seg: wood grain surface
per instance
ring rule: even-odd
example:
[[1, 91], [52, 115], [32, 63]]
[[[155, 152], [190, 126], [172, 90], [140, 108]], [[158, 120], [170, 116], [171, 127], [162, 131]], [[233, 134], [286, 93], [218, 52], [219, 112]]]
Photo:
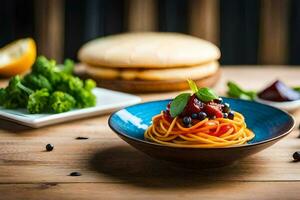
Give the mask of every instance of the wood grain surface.
[[[222, 199], [299, 199], [300, 191], [300, 163], [293, 162], [292, 155], [295, 151], [300, 150], [300, 141], [298, 137], [299, 131], [295, 130], [288, 136], [270, 148], [265, 150], [234, 165], [223, 168], [194, 170], [181, 168], [175, 165], [155, 160], [137, 151], [118, 138], [107, 126], [108, 115], [69, 122], [37, 129], [33, 129], [0, 119], [0, 200], [22, 199], [84, 199]], [[266, 84], [278, 78], [290, 85], [300, 85], [300, 68], [227, 67], [223, 69], [222, 77], [215, 89], [220, 93], [225, 93], [225, 82], [230, 79], [249, 89], [260, 89]], [[141, 95], [144, 101], [174, 97], [176, 93], [153, 94]], [[48, 142], [55, 145], [53, 152], [45, 152], [45, 146]], [[68, 175], [74, 171], [80, 172], [82, 176], [73, 177]], [[299, 122], [300, 117], [300, 111], [293, 114]], [[75, 140], [79, 136], [89, 137], [87, 140]], [[7, 81], [1, 80], [0, 86], [4, 86]]]

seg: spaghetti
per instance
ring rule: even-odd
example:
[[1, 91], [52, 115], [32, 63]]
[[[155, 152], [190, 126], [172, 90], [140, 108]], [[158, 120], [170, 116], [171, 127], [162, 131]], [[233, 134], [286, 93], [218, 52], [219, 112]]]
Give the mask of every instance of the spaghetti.
[[247, 128], [243, 115], [235, 111], [233, 119], [224, 118], [220, 118], [210, 119], [206, 118], [202, 120], [195, 120], [191, 126], [192, 127], [185, 127], [180, 120], [176, 117], [171, 121], [166, 119], [163, 113], [160, 114], [153, 117], [152, 121], [152, 125], [145, 131], [144, 136], [146, 140], [169, 146], [178, 147], [201, 148], [216, 148], [225, 147], [244, 144], [253, 139], [255, 135], [252, 131]]

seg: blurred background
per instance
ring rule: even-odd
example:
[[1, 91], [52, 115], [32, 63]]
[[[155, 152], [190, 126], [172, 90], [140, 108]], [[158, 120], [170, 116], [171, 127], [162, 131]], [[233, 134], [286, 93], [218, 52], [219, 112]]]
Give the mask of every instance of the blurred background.
[[38, 53], [54, 58], [60, 61], [65, 57], [76, 59], [77, 51], [82, 44], [94, 38], [122, 32], [135, 31], [151, 31], [180, 32], [194, 35], [212, 42], [221, 48], [222, 55], [221, 64], [225, 65], [272, 64], [285, 65], [283, 64], [296, 65], [300, 64], [300, 21], [300, 1], [294, 0], [1, 0], [0, 15], [0, 46], [19, 38], [26, 37], [33, 37], [38, 43]]

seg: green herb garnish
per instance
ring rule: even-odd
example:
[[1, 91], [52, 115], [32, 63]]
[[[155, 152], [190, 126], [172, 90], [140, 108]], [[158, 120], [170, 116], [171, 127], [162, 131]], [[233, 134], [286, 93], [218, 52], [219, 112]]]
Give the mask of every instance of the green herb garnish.
[[[231, 81], [230, 80], [227, 84], [227, 88], [228, 88], [227, 92], [227, 96], [234, 98], [236, 98], [248, 100], [254, 100], [257, 96], [257, 92], [255, 91], [249, 90], [245, 90], [240, 87], [240, 86], [235, 83]], [[293, 87], [292, 89], [295, 91], [300, 93], [300, 87]]]
[[243, 89], [235, 83], [231, 81], [230, 80], [227, 84], [228, 89], [227, 94], [230, 97], [242, 99], [249, 100], [253, 100], [255, 99], [257, 95], [255, 91], [248, 90], [248, 91]]
[[218, 98], [218, 94], [217, 96], [214, 91], [211, 89], [205, 87], [203, 88], [198, 89], [197, 93], [195, 93], [199, 100], [206, 102], [211, 101]]
[[175, 98], [172, 102], [170, 106], [170, 113], [171, 117], [175, 117], [182, 113], [185, 107], [186, 106], [191, 95], [190, 93], [182, 93], [175, 97]]
[[194, 93], [195, 93], [199, 100], [206, 102], [213, 100], [218, 98], [218, 94], [217, 96], [214, 91], [210, 89], [205, 87], [203, 88], [198, 89], [197, 85], [196, 84], [193, 80], [189, 79], [187, 80], [190, 88], [193, 92]]
[[[181, 114], [184, 110], [188, 102], [191, 95], [190, 93], [182, 93], [175, 97], [170, 106], [170, 113], [171, 117], [175, 117]], [[218, 97], [214, 92], [214, 91], [208, 88], [198, 88], [195, 82], [194, 81], [189, 79], [188, 81], [187, 79], [190, 88], [197, 97], [200, 100], [206, 102], [213, 100], [218, 98]]]
[[198, 88], [196, 84], [193, 80], [189, 79], [187, 80], [190, 88], [193, 92], [194, 93], [198, 92]]
[[295, 90], [295, 91], [300, 93], [300, 87], [294, 87], [293, 90]]

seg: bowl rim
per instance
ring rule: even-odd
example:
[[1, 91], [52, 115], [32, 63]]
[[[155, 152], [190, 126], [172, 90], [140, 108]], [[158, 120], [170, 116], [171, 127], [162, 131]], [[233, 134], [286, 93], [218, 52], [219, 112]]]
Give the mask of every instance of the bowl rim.
[[113, 112], [109, 117], [108, 122], [109, 127], [120, 137], [124, 137], [130, 140], [147, 145], [161, 147], [165, 148], [178, 149], [203, 149], [207, 150], [226, 149], [236, 149], [250, 147], [261, 145], [267, 143], [278, 140], [286, 136], [290, 133], [291, 133], [295, 126], [295, 119], [292, 115], [285, 111], [272, 106], [255, 101], [246, 100], [233, 98], [223, 97], [221, 98], [230, 99], [243, 102], [250, 102], [255, 104], [259, 104], [281, 112], [286, 115], [291, 119], [291, 125], [289, 128], [279, 135], [275, 137], [268, 139], [255, 143], [239, 145], [234, 146], [222, 147], [210, 147], [206, 148], [192, 147], [183, 147], [169, 146], [144, 140], [138, 139], [134, 137], [128, 136], [128, 135], [118, 131], [114, 128], [111, 122], [112, 118], [115, 114], [121, 110], [125, 109], [144, 104], [157, 102], [162, 101], [169, 101], [173, 99], [165, 99], [149, 101], [139, 103], [134, 105], [128, 106]]

